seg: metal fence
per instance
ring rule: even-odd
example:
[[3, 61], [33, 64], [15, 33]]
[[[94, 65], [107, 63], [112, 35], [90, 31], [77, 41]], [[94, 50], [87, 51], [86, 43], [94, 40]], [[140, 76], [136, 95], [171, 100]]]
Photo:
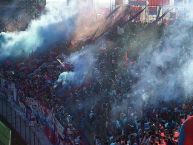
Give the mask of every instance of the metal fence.
[[21, 117], [18, 112], [16, 112], [12, 105], [8, 102], [7, 98], [3, 96], [0, 96], [0, 118], [1, 116], [3, 120], [4, 119], [9, 123], [11, 124], [12, 128], [14, 128], [17, 132], [23, 138], [27, 145], [42, 145], [38, 136], [33, 128], [34, 127], [29, 126], [29, 122]]

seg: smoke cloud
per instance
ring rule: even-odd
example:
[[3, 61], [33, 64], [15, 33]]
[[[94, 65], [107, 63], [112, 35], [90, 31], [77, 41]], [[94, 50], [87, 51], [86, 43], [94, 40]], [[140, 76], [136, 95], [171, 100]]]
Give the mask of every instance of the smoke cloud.
[[137, 98], [141, 98], [138, 100], [145, 101], [149, 101], [156, 102], [159, 100], [166, 100], [164, 101], [174, 100], [179, 101], [185, 97], [192, 96], [193, 90], [192, 84], [193, 82], [193, 36], [193, 22], [192, 11], [190, 5], [181, 5], [177, 6], [178, 13], [180, 17], [176, 21], [175, 23], [165, 28], [164, 33], [159, 43], [156, 47], [153, 46], [148, 48], [142, 53], [137, 61], [136, 65], [128, 67], [130, 70], [133, 66], [132, 74], [133, 76], [137, 77], [138, 80], [136, 84], [132, 86], [132, 90], [128, 95]]
[[[164, 30], [164, 34], [159, 43], [156, 47], [153, 45], [148, 48], [142, 53], [134, 66], [128, 68], [138, 80], [137, 83], [132, 86], [132, 91], [127, 93], [131, 96], [140, 98], [143, 100], [147, 100], [150, 98], [156, 99], [161, 99], [168, 100], [177, 99], [183, 96], [190, 96], [193, 92], [193, 87], [191, 87], [193, 80], [193, 19], [192, 2], [191, 4], [182, 6], [181, 3], [176, 9], [180, 18], [173, 24]], [[72, 35], [78, 33], [81, 27], [77, 27], [75, 19], [79, 13], [79, 7], [76, 0], [69, 1], [69, 5], [67, 0], [47, 0], [46, 11], [40, 18], [31, 22], [25, 31], [13, 32], [4, 32], [0, 33], [0, 59], [11, 56], [28, 55], [33, 52], [38, 51], [58, 41], [70, 39]], [[74, 72], [63, 72], [59, 77], [57, 82], [66, 85], [69, 83], [79, 85], [83, 83], [88, 77], [90, 74], [92, 77], [92, 70], [96, 61], [93, 51], [94, 46], [86, 46], [84, 49], [71, 55], [68, 60], [74, 67]], [[92, 31], [88, 29], [88, 33], [95, 32], [95, 26]], [[85, 36], [89, 34], [81, 34]]]
[[86, 46], [85, 48], [80, 51], [74, 53], [69, 56], [66, 61], [67, 62], [70, 64], [72, 64], [74, 68], [74, 70], [69, 72], [65, 72], [61, 73], [57, 81], [57, 83], [62, 83], [63, 86], [66, 86], [70, 84], [72, 85], [79, 86], [87, 80], [92, 77], [93, 70], [95, 66], [96, 59], [94, 55], [94, 46]]
[[78, 11], [76, 8], [75, 1], [70, 1], [69, 5], [68, 3], [67, 5], [67, 0], [61, 0], [56, 2], [55, 0], [47, 0], [46, 9], [46, 13], [42, 15], [39, 19], [33, 20], [25, 31], [13, 32], [4, 32], [0, 33], [0, 52], [1, 50], [0, 57], [1, 59], [10, 56], [14, 56], [27, 55], [31, 53], [46, 47], [49, 45], [53, 44], [58, 41], [63, 40], [68, 40], [71, 35], [72, 35], [75, 25], [74, 19]]

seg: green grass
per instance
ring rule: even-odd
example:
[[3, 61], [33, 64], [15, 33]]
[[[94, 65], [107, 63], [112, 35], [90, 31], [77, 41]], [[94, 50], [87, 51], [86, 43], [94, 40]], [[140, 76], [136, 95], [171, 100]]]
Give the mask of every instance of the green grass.
[[11, 130], [8, 128], [0, 121], [0, 143], [3, 145], [11, 145]]

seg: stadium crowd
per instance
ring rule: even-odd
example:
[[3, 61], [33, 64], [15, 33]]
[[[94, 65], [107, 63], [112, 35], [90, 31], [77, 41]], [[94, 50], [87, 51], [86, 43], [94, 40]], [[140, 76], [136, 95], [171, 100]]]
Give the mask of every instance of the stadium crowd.
[[[181, 101], [180, 103], [176, 101], [165, 102], [161, 100], [156, 103], [158, 104], [151, 104], [151, 102], [142, 102], [140, 106], [136, 98], [128, 97], [127, 93], [130, 91], [132, 84], [136, 82], [136, 78], [128, 77], [128, 71], [126, 67], [122, 72], [119, 68], [117, 63], [118, 59], [123, 56], [115, 46], [114, 48], [101, 52], [100, 51], [98, 62], [97, 60], [98, 68], [102, 74], [102, 78], [91, 80], [78, 87], [71, 87], [63, 89], [58, 93], [57, 87], [54, 87], [60, 73], [64, 71], [73, 71], [73, 67], [68, 62], [64, 62], [64, 66], [56, 60], [58, 59], [62, 60], [63, 54], [59, 55], [59, 50], [54, 49], [43, 55], [32, 55], [23, 61], [15, 62], [8, 60], [0, 66], [0, 75], [5, 79], [13, 82], [16, 84], [17, 92], [20, 101], [25, 100], [25, 97], [29, 97], [38, 100], [51, 111], [64, 128], [62, 133], [63, 137], [61, 137], [61, 134], [57, 134], [55, 138], [51, 137], [52, 143], [56, 144], [73, 145], [84, 145], [88, 144], [101, 145], [105, 144], [116, 145], [175, 145], [178, 143], [179, 131], [181, 125], [188, 116], [192, 114], [193, 104], [192, 100]], [[36, 123], [43, 127], [43, 125], [39, 115], [35, 116]], [[135, 61], [129, 60], [130, 66], [134, 65]], [[47, 115], [46, 113], [42, 115]]]

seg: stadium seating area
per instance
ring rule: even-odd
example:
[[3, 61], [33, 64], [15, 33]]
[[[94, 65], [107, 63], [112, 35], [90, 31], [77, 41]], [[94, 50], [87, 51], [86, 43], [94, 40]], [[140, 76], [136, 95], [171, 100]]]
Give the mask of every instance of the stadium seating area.
[[[44, 129], [46, 134], [53, 144], [60, 144], [83, 145], [90, 144], [101, 145], [105, 144], [116, 145], [152, 145], [177, 145], [180, 127], [184, 120], [190, 115], [192, 115], [192, 100], [177, 102], [165, 102], [161, 100], [155, 105], [150, 102], [142, 102], [142, 106], [138, 104], [138, 100], [131, 98], [126, 95], [130, 90], [132, 85], [137, 81], [133, 76], [128, 77], [129, 72], [127, 65], [131, 67], [135, 64], [135, 57], [132, 55], [125, 59], [125, 52], [123, 48], [116, 48], [118, 42], [123, 41], [123, 37], [116, 36], [116, 42], [113, 42], [114, 38], [112, 38], [108, 41], [112, 41], [106, 49], [100, 52], [98, 56], [97, 67], [104, 76], [99, 79], [94, 79], [87, 82], [78, 87], [71, 86], [71, 87], [63, 89], [59, 94], [58, 91], [54, 86], [59, 75], [64, 71], [73, 71], [70, 64], [68, 62], [64, 62], [65, 66], [63, 66], [57, 61], [57, 57], [62, 59], [64, 55], [53, 49], [48, 52], [44, 55], [32, 55], [28, 58], [21, 61], [15, 62], [11, 60], [7, 60], [0, 68], [1, 77], [9, 83], [13, 81], [16, 85], [17, 93], [17, 99], [14, 100], [19, 106], [23, 103], [26, 108], [30, 108], [31, 112], [26, 110], [26, 117], [28, 117], [30, 122], [34, 122], [39, 125]], [[38, 103], [39, 113], [36, 113], [31, 106], [36, 100]], [[136, 32], [129, 34], [128, 39], [134, 36]], [[125, 65], [126, 62], [126, 67], [119, 67], [120, 64]], [[9, 93], [4, 90], [7, 86], [3, 89], [8, 96]], [[134, 45], [133, 44], [132, 48], [139, 47]], [[29, 102], [30, 99], [34, 101]], [[118, 60], [122, 57], [121, 61]]]

